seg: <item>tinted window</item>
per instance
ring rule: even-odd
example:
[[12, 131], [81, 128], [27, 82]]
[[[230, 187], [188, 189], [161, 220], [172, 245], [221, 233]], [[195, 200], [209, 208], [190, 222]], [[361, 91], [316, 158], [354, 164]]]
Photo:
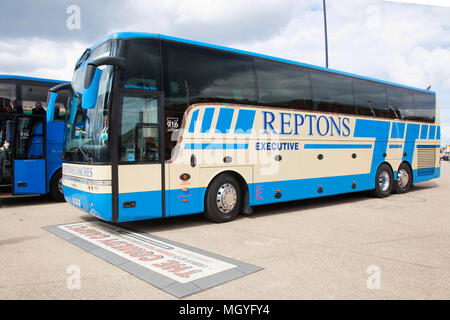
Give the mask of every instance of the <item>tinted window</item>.
[[309, 71], [302, 68], [264, 60], [256, 59], [255, 64], [258, 87], [258, 104], [277, 107], [284, 107], [307, 110], [312, 110], [311, 84], [310, 82]]
[[49, 86], [41, 86], [35, 85], [21, 84], [21, 95], [22, 105], [24, 112], [31, 111], [35, 108], [40, 104], [44, 107], [46, 107], [47, 96], [48, 92]]
[[44, 125], [43, 123], [45, 118], [37, 116], [29, 117], [23, 117], [17, 118], [16, 123], [17, 127], [16, 146], [15, 159], [40, 159], [44, 157], [43, 151], [44, 137]]
[[169, 103], [171, 107], [179, 106], [183, 109], [189, 104], [204, 102], [254, 103], [256, 102], [256, 93], [253, 69], [253, 59], [249, 57], [245, 57], [215, 50], [171, 43], [165, 43], [165, 75], [167, 83], [167, 91], [169, 98]]
[[349, 114], [354, 114], [354, 101], [352, 89], [351, 79], [347, 77], [323, 72], [311, 70], [311, 75], [313, 94], [314, 110], [325, 112], [331, 112]]
[[5, 112], [16, 98], [16, 87], [14, 84], [4, 83], [0, 83], [0, 112]]
[[411, 91], [402, 88], [392, 87], [387, 87], [388, 97], [388, 104], [389, 110], [394, 113], [395, 118], [404, 119], [410, 119], [415, 116], [413, 95]]
[[122, 84], [124, 88], [152, 91], [160, 90], [161, 84], [160, 68], [161, 64], [159, 49], [159, 40], [129, 40], [127, 43], [126, 55], [127, 59], [127, 64], [121, 78]]
[[364, 80], [354, 79], [353, 82], [355, 95], [355, 99], [357, 110], [357, 114], [362, 115], [366, 115], [389, 118], [390, 117], [394, 118], [393, 113], [388, 111], [388, 106], [387, 102], [386, 89], [384, 85]]
[[415, 116], [418, 121], [424, 121], [435, 122], [435, 95], [426, 93], [414, 93], [414, 102]]

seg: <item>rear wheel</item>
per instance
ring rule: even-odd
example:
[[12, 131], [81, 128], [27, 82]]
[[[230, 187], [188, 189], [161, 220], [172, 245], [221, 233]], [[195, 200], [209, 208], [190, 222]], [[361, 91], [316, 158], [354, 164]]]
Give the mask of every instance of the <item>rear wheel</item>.
[[399, 166], [397, 173], [397, 179], [395, 182], [394, 187], [394, 191], [399, 194], [408, 192], [410, 190], [412, 182], [412, 173], [409, 166], [407, 164], [403, 163]]
[[375, 180], [375, 188], [373, 192], [374, 196], [381, 198], [386, 197], [392, 192], [394, 181], [393, 177], [393, 173], [389, 165], [385, 164], [381, 164], [376, 173]]
[[240, 189], [238, 181], [232, 176], [228, 174], [222, 174], [213, 180], [208, 188], [205, 203], [205, 211], [204, 216], [209, 220], [220, 223], [231, 221], [235, 219], [238, 215], [241, 207], [242, 199], [242, 193]]
[[57, 170], [54, 174], [51, 179], [50, 184], [50, 193], [54, 200], [60, 202], [64, 202], [65, 200], [63, 193], [62, 182], [62, 174], [61, 170]]

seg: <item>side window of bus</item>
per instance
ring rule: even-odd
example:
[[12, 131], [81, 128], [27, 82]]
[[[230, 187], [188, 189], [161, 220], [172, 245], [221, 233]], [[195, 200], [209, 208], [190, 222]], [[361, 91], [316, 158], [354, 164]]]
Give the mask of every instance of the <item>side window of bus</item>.
[[120, 162], [159, 162], [159, 145], [157, 117], [158, 103], [158, 99], [154, 98], [147, 98], [123, 96], [119, 155]]
[[347, 77], [323, 72], [314, 70], [311, 70], [311, 77], [313, 93], [314, 110], [325, 112], [329, 112], [349, 114], [354, 114], [355, 110], [354, 103], [354, 99], [352, 89], [351, 79]]
[[354, 79], [353, 82], [357, 111], [358, 109], [358, 114], [365, 115], [381, 117], [390, 118], [391, 116], [389, 112], [388, 107], [386, 91], [386, 87], [383, 85], [366, 81], [367, 80]]
[[406, 89], [387, 86], [388, 98], [388, 106], [391, 111], [394, 112], [394, 117], [400, 119], [407, 119], [415, 116], [414, 107], [414, 101], [412, 92]]
[[310, 78], [309, 71], [302, 68], [271, 61], [256, 59], [255, 61], [256, 75], [258, 87], [258, 104], [262, 105], [278, 107], [284, 107], [303, 110], [313, 110]]
[[184, 111], [187, 105], [196, 103], [207, 102], [218, 102], [241, 103], [252, 104], [256, 103], [256, 86], [253, 69], [253, 58], [249, 57], [239, 56], [232, 53], [222, 52], [212, 49], [204, 48], [200, 48], [188, 45], [182, 45], [166, 42], [164, 42], [164, 61], [167, 77], [166, 77], [169, 100], [169, 108], [178, 108]]
[[24, 112], [28, 113], [37, 114], [45, 114], [46, 100], [47, 102], [48, 87], [41, 86], [35, 85], [22, 84], [21, 87], [22, 101], [22, 105]]
[[145, 40], [140, 39], [136, 40], [132, 40], [128, 41], [127, 54], [127, 65], [122, 75], [121, 79], [122, 85], [124, 88], [141, 90], [154, 91], [160, 90], [161, 86], [161, 73], [160, 69], [161, 63], [159, 49], [159, 42], [155, 40]]
[[420, 121], [435, 122], [435, 95], [428, 93], [414, 93], [414, 106], [416, 119]]
[[13, 84], [4, 83], [0, 83], [0, 113], [9, 111], [13, 102], [16, 98], [16, 94], [15, 89], [16, 91], [16, 86]]

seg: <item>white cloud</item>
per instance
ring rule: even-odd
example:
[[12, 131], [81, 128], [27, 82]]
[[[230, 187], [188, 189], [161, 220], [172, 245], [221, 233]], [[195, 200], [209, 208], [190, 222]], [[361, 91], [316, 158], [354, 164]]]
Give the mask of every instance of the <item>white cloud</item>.
[[78, 42], [68, 43], [61, 43], [39, 38], [32, 39], [19, 39], [15, 41], [4, 42], [0, 40], [0, 61], [2, 62], [0, 66], [0, 74], [8, 74], [30, 76], [42, 77], [65, 80], [70, 80], [76, 60], [87, 46]]

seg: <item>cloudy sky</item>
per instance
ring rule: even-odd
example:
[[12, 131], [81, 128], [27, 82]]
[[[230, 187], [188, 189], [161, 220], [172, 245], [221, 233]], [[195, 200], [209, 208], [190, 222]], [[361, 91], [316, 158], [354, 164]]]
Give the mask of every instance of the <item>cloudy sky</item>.
[[[242, 49], [317, 65], [324, 66], [324, 49], [322, 0], [87, 0], [17, 0], [0, 2], [0, 74], [14, 74], [70, 80], [74, 64], [83, 51], [105, 35], [118, 31], [138, 31], [158, 33]], [[331, 68], [422, 88], [431, 85], [433, 90], [437, 92], [440, 109], [443, 144], [450, 144], [450, 1], [444, 0], [421, 1], [435, 5], [412, 4], [406, 2], [422, 2], [415, 0], [388, 1], [380, 0], [327, 0], [329, 51], [329, 64]], [[78, 8], [80, 20], [76, 20]]]

